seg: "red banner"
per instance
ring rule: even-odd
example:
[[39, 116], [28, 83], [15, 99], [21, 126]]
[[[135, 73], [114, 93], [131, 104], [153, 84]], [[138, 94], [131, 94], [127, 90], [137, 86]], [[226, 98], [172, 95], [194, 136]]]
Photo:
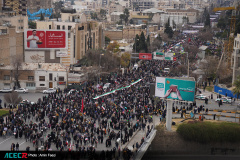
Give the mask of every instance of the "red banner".
[[148, 60], [152, 60], [152, 54], [150, 53], [139, 53], [139, 59]]
[[67, 32], [65, 31], [46, 30], [26, 30], [25, 33], [25, 39], [26, 43], [25, 45], [25, 49], [35, 49], [33, 50], [39, 49], [37, 50], [44, 49], [58, 49], [62, 48], [63, 49], [67, 49]]

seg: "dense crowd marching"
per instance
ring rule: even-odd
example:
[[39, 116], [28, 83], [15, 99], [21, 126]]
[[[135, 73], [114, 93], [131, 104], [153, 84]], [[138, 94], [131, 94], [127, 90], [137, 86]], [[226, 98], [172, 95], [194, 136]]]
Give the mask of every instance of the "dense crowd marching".
[[[152, 115], [160, 115], [161, 119], [166, 117], [166, 103], [162, 100], [156, 101], [150, 94], [150, 84], [155, 82], [155, 76], [175, 76], [173, 75], [166, 75], [163, 71], [164, 67], [177, 67], [178, 63], [167, 61], [151, 60], [153, 61], [140, 61], [138, 69], [129, 70], [123, 74], [112, 74], [107, 77], [108, 82], [112, 83], [111, 87], [105, 90], [94, 87], [93, 82], [87, 82], [86, 87], [73, 94], [67, 94], [67, 90], [62, 91], [58, 90], [56, 93], [45, 96], [35, 104], [28, 104], [18, 105], [18, 109], [14, 112], [10, 109], [9, 114], [6, 118], [0, 117], [0, 136], [4, 136], [15, 135], [15, 139], [25, 137], [26, 141], [30, 141], [37, 150], [52, 150], [52, 145], [56, 146], [57, 150], [64, 151], [77, 150], [83, 156], [90, 155], [90, 153], [94, 153], [99, 143], [105, 143], [106, 147], [109, 147], [109, 151], [102, 151], [100, 157], [109, 159], [116, 158], [120, 156], [119, 148], [130, 140], [136, 130], [147, 128], [147, 136], [153, 127], [152, 121]], [[93, 98], [111, 90], [128, 85], [138, 79], [142, 79], [139, 83], [109, 95], [101, 97], [95, 100]], [[125, 147], [123, 156], [127, 159], [131, 157], [133, 153]], [[143, 137], [132, 147], [137, 149], [145, 142]], [[182, 106], [178, 108], [176, 103], [174, 111], [183, 111], [187, 109], [191, 109], [192, 105], [186, 108]], [[11, 144], [11, 150], [19, 150], [19, 144]], [[30, 145], [25, 150], [30, 151]]]

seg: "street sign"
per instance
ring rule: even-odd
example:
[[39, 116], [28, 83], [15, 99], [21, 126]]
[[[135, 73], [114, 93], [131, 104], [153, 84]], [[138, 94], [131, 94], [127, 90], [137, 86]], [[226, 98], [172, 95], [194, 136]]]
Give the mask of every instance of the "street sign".
[[195, 81], [188, 80], [184, 80], [168, 78], [160, 77], [156, 77], [155, 94], [156, 97], [160, 97], [164, 98], [180, 100], [190, 101], [194, 101], [195, 89]]
[[164, 56], [165, 57], [163, 52], [153, 52], [153, 59], [160, 60], [164, 60]]

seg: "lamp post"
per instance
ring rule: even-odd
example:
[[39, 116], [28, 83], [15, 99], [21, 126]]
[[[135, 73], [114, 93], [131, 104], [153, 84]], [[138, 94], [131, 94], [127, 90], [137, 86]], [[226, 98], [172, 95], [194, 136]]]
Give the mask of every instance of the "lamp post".
[[[100, 63], [101, 61], [101, 56], [105, 54], [100, 54], [99, 63], [99, 71], [98, 84], [100, 83], [100, 76], [101, 72], [100, 71], [101, 67]], [[98, 92], [98, 88], [97, 86], [97, 90]]]

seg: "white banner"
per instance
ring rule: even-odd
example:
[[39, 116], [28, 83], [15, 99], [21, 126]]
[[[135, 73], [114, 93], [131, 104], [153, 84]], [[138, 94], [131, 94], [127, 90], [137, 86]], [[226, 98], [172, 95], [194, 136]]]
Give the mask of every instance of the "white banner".
[[68, 55], [67, 51], [57, 51], [56, 53], [56, 57], [67, 57]]

